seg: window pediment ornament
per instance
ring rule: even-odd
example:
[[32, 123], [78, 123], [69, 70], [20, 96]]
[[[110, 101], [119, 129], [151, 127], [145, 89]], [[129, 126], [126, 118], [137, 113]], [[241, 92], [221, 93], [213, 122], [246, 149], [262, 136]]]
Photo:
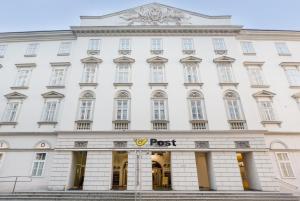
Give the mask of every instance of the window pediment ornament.
[[198, 63], [202, 62], [202, 59], [197, 57], [191, 56], [190, 56], [180, 59], [180, 62], [183, 63]]
[[80, 98], [83, 99], [94, 99], [95, 97], [95, 96], [94, 92], [90, 91], [85, 91], [81, 94]]
[[4, 95], [7, 99], [25, 99], [28, 97], [25, 95], [17, 92], [14, 92]]
[[37, 149], [50, 149], [51, 147], [50, 143], [44, 140], [40, 141], [36, 144], [35, 144], [34, 148]]
[[254, 98], [265, 97], [273, 98], [276, 94], [272, 92], [264, 90], [263, 90], [261, 91], [260, 91], [256, 93], [253, 94], [253, 96]]
[[300, 62], [281, 62], [279, 65], [282, 67], [291, 67], [289, 66], [296, 67], [294, 66], [299, 67], [300, 66]]
[[18, 63], [20, 64], [16, 64], [14, 65], [18, 68], [29, 68], [36, 67], [36, 63]]
[[52, 62], [49, 64], [53, 67], [57, 67], [60, 66], [58, 67], [63, 66], [69, 66], [72, 64], [69, 62]]
[[194, 91], [190, 91], [188, 97], [189, 98], [203, 98], [203, 96], [201, 92], [200, 91], [192, 90]]
[[121, 57], [119, 57], [113, 60], [114, 63], [134, 63], [135, 61], [135, 59], [129, 57], [123, 56]]
[[244, 66], [248, 67], [249, 66], [259, 66], [259, 67], [263, 66], [265, 62], [251, 61], [247, 61], [243, 62]]
[[213, 60], [214, 63], [222, 63], [223, 62], [232, 63], [236, 60], [235, 59], [227, 56], [220, 56], [222, 57], [218, 57]]
[[61, 98], [59, 99], [64, 98], [64, 94], [59, 93], [54, 91], [49, 91], [51, 92], [47, 92], [42, 94], [43, 98]]
[[102, 63], [102, 59], [92, 56], [89, 57], [81, 59], [81, 62], [84, 63]]
[[150, 58], [146, 60], [148, 63], [164, 63], [168, 62], [168, 59], [164, 58], [165, 57], [156, 56], [151, 58]]
[[118, 91], [116, 95], [116, 98], [125, 99], [129, 99], [130, 97], [130, 93], [128, 91], [122, 90], [123, 91]]
[[152, 98], [167, 98], [167, 96], [165, 92], [160, 90], [156, 91], [154, 91], [152, 95]]

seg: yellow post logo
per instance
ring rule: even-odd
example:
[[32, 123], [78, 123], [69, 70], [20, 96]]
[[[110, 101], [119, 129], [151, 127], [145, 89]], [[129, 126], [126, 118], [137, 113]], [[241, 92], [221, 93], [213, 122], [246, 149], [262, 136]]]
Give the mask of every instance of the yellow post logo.
[[148, 139], [146, 138], [138, 138], [134, 140], [137, 146], [141, 146], [140, 147], [145, 145], [148, 141]]

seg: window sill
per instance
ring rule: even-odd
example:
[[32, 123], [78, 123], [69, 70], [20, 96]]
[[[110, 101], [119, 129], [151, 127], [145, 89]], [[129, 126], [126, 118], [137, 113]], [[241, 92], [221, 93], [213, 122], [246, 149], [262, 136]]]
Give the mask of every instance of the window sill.
[[267, 85], [251, 85], [251, 88], [269, 88], [271, 86]]
[[194, 54], [195, 54], [195, 50], [182, 50], [183, 55], [184, 54], [189, 54], [187, 55]]
[[66, 87], [63, 85], [56, 85], [58, 86], [52, 85], [54, 86], [46, 86], [47, 89], [62, 89]]
[[81, 87], [88, 86], [95, 87], [95, 89], [98, 85], [98, 83], [79, 83], [80, 88]]
[[96, 55], [100, 54], [100, 50], [87, 50], [87, 54], [92, 55]]
[[243, 55], [250, 56], [255, 56], [257, 54], [255, 53], [243, 53]]
[[58, 123], [59, 122], [54, 121], [50, 121], [52, 122], [48, 121], [39, 121], [41, 122], [37, 122], [39, 126], [39, 127], [43, 125], [53, 125], [54, 128]]
[[150, 88], [151, 87], [156, 86], [161, 86], [166, 88], [168, 85], [168, 83], [149, 83]]
[[151, 120], [151, 123], [169, 123], [169, 120]]
[[113, 84], [115, 87], [122, 86], [126, 86], [130, 87], [134, 84], [132, 83], [115, 83], [117, 82], [113, 83]]
[[124, 55], [130, 55], [131, 54], [131, 50], [119, 50], [119, 52], [118, 50], [119, 54]]
[[163, 50], [150, 50], [151, 54], [160, 55], [158, 54], [163, 54]]
[[280, 126], [282, 122], [281, 121], [277, 121], [273, 120], [275, 121], [261, 121], [261, 124], [265, 125], [263, 126], [270, 124], [275, 124]]
[[279, 53], [278, 56], [291, 56], [290, 52], [289, 54], [287, 54]]
[[0, 122], [0, 126], [4, 125], [8, 125], [9, 126], [10, 125], [15, 127], [17, 124], [17, 122]]
[[23, 89], [27, 89], [30, 87], [26, 86], [12, 86], [14, 87], [9, 87], [13, 90]]
[[232, 86], [236, 87], [240, 84], [236, 82], [222, 82], [218, 84], [220, 85], [218, 86]]
[[76, 120], [75, 123], [92, 123], [94, 121], [92, 120]]
[[57, 56], [70, 56], [70, 53], [58, 53]]
[[184, 86], [188, 87], [189, 86], [201, 86], [199, 87], [203, 86], [204, 83], [200, 82], [197, 82], [193, 83], [184, 83]]
[[114, 120], [111, 122], [116, 123], [130, 123], [130, 120]]
[[38, 55], [34, 54], [29, 54], [31, 55], [27, 54], [29, 55], [24, 55], [24, 57], [36, 57]]

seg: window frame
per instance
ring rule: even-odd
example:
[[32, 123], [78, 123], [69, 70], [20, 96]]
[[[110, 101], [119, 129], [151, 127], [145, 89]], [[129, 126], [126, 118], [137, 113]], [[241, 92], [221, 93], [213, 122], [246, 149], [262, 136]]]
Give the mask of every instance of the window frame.
[[[82, 74], [82, 78], [81, 82], [85, 84], [96, 84], [98, 79], [98, 67], [99, 67], [97, 63], [84, 63], [84, 66]], [[93, 79], [92, 81], [86, 81], [86, 75], [85, 77], [87, 70], [88, 66], [89, 68], [93, 67], [94, 68], [94, 72]], [[93, 65], [94, 66], [89, 66], [89, 65]], [[91, 77], [90, 75], [89, 77]]]
[[27, 57], [33, 57], [37, 56], [37, 51], [39, 47], [40, 44], [36, 42], [37, 43], [29, 43], [27, 46], [24, 56]]
[[[186, 84], [201, 83], [200, 72], [200, 71], [198, 63], [194, 63], [186, 62], [188, 63], [183, 63], [184, 71], [184, 81]], [[195, 68], [191, 71], [193, 75], [192, 76], [193, 79], [190, 82], [189, 79], [189, 73], [187, 72], [191, 72], [187, 70], [190, 68]], [[195, 79], [196, 76], [196, 81]]]
[[254, 46], [252, 41], [240, 41], [241, 48], [243, 52], [244, 55], [255, 55], [256, 53]]
[[223, 54], [226, 54], [228, 50], [227, 49], [226, 43], [224, 38], [212, 38], [212, 39], [213, 46], [215, 53], [224, 52]]
[[[299, 66], [295, 66], [297, 65], [293, 66], [284, 66], [284, 69], [286, 77], [290, 87], [300, 87], [300, 71]], [[298, 73], [295, 74], [291, 77], [291, 75], [287, 72], [292, 71], [292, 70]], [[297, 77], [296, 79], [290, 79], [293, 78], [294, 78]], [[297, 76], [295, 75], [298, 74]], [[294, 82], [295, 81], [297, 82]]]
[[[191, 91], [187, 99], [188, 99], [189, 116], [191, 122], [192, 121], [207, 121], [207, 116], [206, 112], [205, 101], [203, 96], [201, 92], [197, 91]], [[193, 101], [200, 101], [200, 106], [203, 118], [198, 118], [199, 116], [199, 114], [197, 114], [197, 119], [194, 119], [193, 114], [192, 100]], [[197, 93], [198, 96], [196, 97], [191, 96], [191, 93], [194, 93], [192, 92]]]
[[[131, 64], [126, 62], [127, 63], [117, 63], [116, 67], [115, 82], [116, 83], [123, 83], [121, 84], [131, 83], [131, 78], [132, 68]], [[121, 81], [120, 78], [121, 77], [120, 74], [122, 72], [124, 73], [125, 71], [121, 71], [121, 69], [125, 69], [125, 65], [126, 66], [127, 72], [127, 81]], [[124, 80], [124, 77], [123, 78]]]
[[[60, 101], [59, 99], [45, 98], [44, 104], [43, 107], [42, 114], [40, 119], [42, 119], [39, 121], [43, 122], [48, 123], [54, 123], [58, 122], [58, 117], [60, 106]], [[56, 104], [55, 109], [52, 115], [52, 120], [47, 119], [45, 118], [45, 114], [47, 110], [46, 111], [47, 107], [47, 103], [49, 103], [50, 102], [55, 102]]]
[[[161, 38], [151, 38], [150, 43], [151, 51], [162, 51], [163, 49], [163, 39]], [[157, 42], [159, 41], [159, 46]], [[154, 45], [154, 41], [156, 41], [155, 43]]]
[[[150, 83], [164, 83], [168, 82], [166, 80], [166, 76], [165, 67], [164, 63], [150, 63]], [[158, 73], [159, 73], [163, 74], [159, 77], [161, 77], [161, 81], [157, 81], [156, 82], [157, 78], [158, 77], [153, 75], [158, 75]], [[157, 70], [155, 71], [153, 70], [157, 69], [160, 68], [162, 69], [159, 71]], [[155, 73], [156, 71], [156, 74]]]
[[[122, 51], [131, 51], [132, 47], [132, 40], [129, 38], [120, 38], [119, 43], [119, 50]], [[125, 43], [124, 43], [124, 41], [128, 41]], [[125, 45], [123, 44], [127, 44]]]
[[[182, 50], [185, 51], [190, 51], [194, 50], [194, 42], [193, 38], [182, 38]], [[190, 41], [190, 44], [186, 46], [186, 42], [189, 41]], [[190, 46], [190, 48], [185, 48], [188, 46]]]
[[[7, 101], [6, 107], [5, 107], [1, 118], [1, 122], [13, 123], [17, 123], [18, 117], [21, 109], [22, 103], [22, 101], [15, 99], [11, 99]], [[9, 118], [9, 119], [6, 117], [8, 112], [9, 106], [11, 104], [15, 104], [13, 103], [17, 103], [18, 106], [17, 107], [14, 113], [14, 117], [13, 121], [10, 120], [8, 120], [12, 118]], [[10, 116], [8, 117], [11, 117], [11, 113], [10, 111]]]
[[[67, 67], [65, 66], [53, 66], [51, 70], [51, 76], [50, 74], [49, 85], [47, 86], [54, 87], [64, 87], [65, 85], [66, 76], [67, 72]], [[56, 70], [61, 70], [63, 71], [62, 80], [58, 83], [57, 79], [59, 76], [54, 77], [54, 75], [58, 75], [56, 73]], [[54, 84], [53, 85], [54, 80], [56, 80]]]
[[[31, 174], [30, 173], [31, 177], [38, 178], [44, 177], [44, 173], [46, 168], [47, 154], [48, 156], [47, 152], [36, 152], [35, 151], [34, 156], [32, 163], [31, 172], [30, 170]], [[33, 175], [35, 161], [36, 162], [40, 164], [41, 162], [39, 161], [43, 161], [43, 166], [42, 171], [40, 175]], [[43, 160], [37, 160], [36, 158], [37, 154], [45, 154], [45, 159]], [[37, 167], [36, 173], [38, 172], [38, 168]]]
[[[295, 173], [292, 162], [290, 158], [290, 156], [288, 152], [275, 152], [276, 161], [280, 172], [281, 178], [285, 179], [289, 179], [296, 178]], [[284, 163], [284, 164], [288, 163], [290, 166], [291, 171], [292, 175], [293, 176], [285, 176], [282, 169], [281, 164], [282, 163]], [[287, 162], [285, 159], [283, 162], [281, 162], [279, 159], [278, 153], [279, 154], [286, 154], [286, 155], [288, 158]]]
[[[243, 108], [239, 95], [234, 91], [227, 91], [224, 95], [223, 100], [224, 98], [225, 108], [226, 112], [228, 121], [246, 121], [245, 115], [243, 109]], [[235, 96], [233, 97], [229, 97], [228, 94], [231, 93]], [[234, 111], [234, 115], [232, 117], [232, 115], [231, 111]], [[234, 106], [233, 110], [231, 110], [232, 105], [233, 106]], [[232, 103], [235, 101], [235, 104]], [[239, 118], [236, 117], [240, 116], [239, 117]], [[230, 100], [230, 105], [229, 103]], [[238, 110], [238, 114], [237, 112]]]
[[[265, 100], [259, 100], [257, 101], [258, 103], [259, 110], [262, 121], [270, 121], [270, 122], [274, 121], [278, 121], [277, 115], [274, 109], [273, 102], [272, 100], [268, 100], [264, 99]], [[271, 116], [272, 116], [270, 112], [269, 113], [269, 108], [271, 108], [272, 109], [273, 116], [273, 119], [269, 119], [265, 118], [266, 116], [264, 115], [266, 115], [265, 111], [267, 111], [263, 108], [262, 107], [262, 103], [266, 103], [270, 104], [271, 107], [268, 108], [268, 117], [270, 115]]]
[[8, 45], [6, 44], [0, 44], [0, 58], [4, 58], [7, 50]]
[[291, 56], [291, 53], [289, 48], [286, 42], [275, 42], [274, 45], [275, 43], [275, 47], [278, 55], [281, 56]]
[[[33, 67], [18, 67], [17, 70], [17, 72], [15, 80], [13, 84], [13, 87], [18, 88], [28, 88], [29, 86], [30, 81], [32, 72], [33, 71]], [[26, 78], [24, 81], [24, 84], [21, 85], [19, 84], [16, 83], [20, 83], [20, 79], [21, 75], [20, 76], [21, 71], [27, 71]], [[24, 75], [23, 76], [24, 78]]]
[[[102, 43], [101, 39], [94, 38], [90, 38], [92, 39], [89, 39], [87, 50], [88, 52], [93, 51], [91, 52], [96, 51], [94, 52], [99, 51], [101, 50], [101, 41]], [[97, 44], [94, 44], [93, 41], [97, 41]]]
[[[216, 63], [216, 64], [218, 72], [219, 82], [221, 84], [226, 84], [230, 83], [228, 84], [236, 83], [236, 79], [233, 71], [232, 63], [228, 62], [220, 62]], [[226, 79], [222, 79], [224, 78], [224, 74], [226, 76]], [[226, 74], [225, 74], [222, 73], [224, 72], [226, 71]], [[230, 80], [228, 80], [229, 77], [232, 79]], [[223, 68], [223, 71], [221, 71], [221, 68]], [[227, 75], [231, 75], [229, 76]], [[228, 70], [230, 71], [227, 71]]]
[[57, 56], [69, 56], [71, 52], [72, 42], [70, 41], [62, 41], [59, 46], [59, 47], [58, 51]]

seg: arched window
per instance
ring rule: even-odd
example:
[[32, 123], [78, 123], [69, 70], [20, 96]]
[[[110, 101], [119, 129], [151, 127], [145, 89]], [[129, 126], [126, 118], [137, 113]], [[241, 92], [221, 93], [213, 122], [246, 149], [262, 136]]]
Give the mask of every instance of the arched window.
[[206, 119], [205, 108], [203, 95], [198, 91], [194, 90], [189, 93], [188, 98], [191, 114], [191, 120], [204, 120]]
[[77, 120], [77, 130], [90, 130], [92, 121], [93, 119], [93, 112], [95, 100], [95, 96], [94, 92], [90, 91], [85, 91], [81, 93], [79, 101], [79, 106]]
[[165, 92], [160, 90], [159, 90], [152, 92], [152, 115], [153, 129], [158, 130], [163, 130], [167, 129], [168, 123], [168, 119], [167, 100], [167, 96]]
[[229, 91], [225, 93], [224, 98], [226, 106], [228, 118], [230, 120], [244, 120], [244, 117], [242, 108], [241, 104], [240, 99], [237, 93], [233, 91]]
[[129, 120], [130, 106], [130, 94], [128, 91], [122, 90], [123, 91], [118, 91], [115, 98], [115, 120], [124, 120], [128, 121]]

